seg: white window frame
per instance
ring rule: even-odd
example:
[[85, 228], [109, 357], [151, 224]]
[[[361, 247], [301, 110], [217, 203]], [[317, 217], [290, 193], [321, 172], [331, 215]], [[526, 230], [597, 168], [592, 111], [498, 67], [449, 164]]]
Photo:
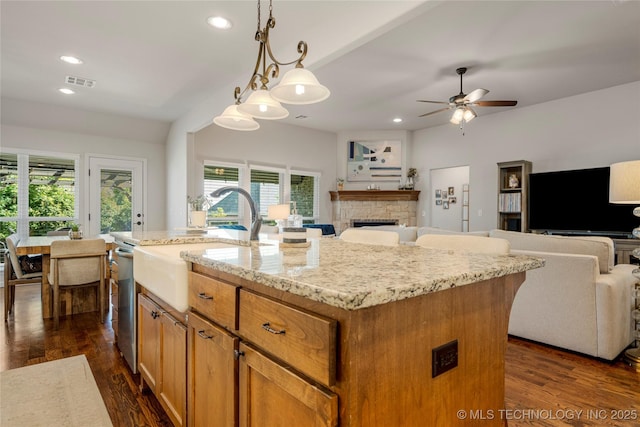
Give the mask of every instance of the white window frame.
[[[68, 221], [79, 222], [80, 214], [80, 196], [83, 185], [80, 172], [81, 166], [81, 156], [76, 154], [59, 152], [53, 152], [34, 150], [8, 149], [3, 149], [2, 152], [6, 154], [14, 154], [17, 156], [18, 170], [18, 190], [17, 194], [18, 200], [18, 213], [16, 217], [4, 217], [0, 220], [4, 222], [16, 222], [17, 232], [19, 236], [29, 236], [29, 223], [40, 221]], [[74, 178], [75, 182], [74, 191], [74, 217], [29, 217], [29, 156], [41, 156], [46, 157], [61, 158], [74, 161]]]
[[314, 189], [313, 212], [313, 217], [304, 217], [303, 215], [303, 220], [312, 220], [314, 223], [319, 220], [320, 214], [319, 215], [320, 197], [320, 179], [322, 174], [319, 172], [315, 172], [296, 169], [291, 169], [288, 174], [287, 183], [289, 188], [288, 192], [289, 200], [291, 200], [291, 175], [295, 175], [310, 176], [314, 177]]
[[[243, 189], [249, 186], [249, 184], [245, 184], [248, 169], [246, 164], [242, 163], [237, 163], [226, 161], [206, 160], [202, 163], [206, 166], [219, 166], [238, 169], [238, 186]], [[229, 220], [237, 222], [239, 224], [245, 224], [244, 203], [239, 203], [238, 210], [238, 216], [231, 216], [227, 217]], [[205, 196], [209, 196], [210, 193], [207, 193], [204, 188], [204, 167], [202, 170], [202, 191]]]

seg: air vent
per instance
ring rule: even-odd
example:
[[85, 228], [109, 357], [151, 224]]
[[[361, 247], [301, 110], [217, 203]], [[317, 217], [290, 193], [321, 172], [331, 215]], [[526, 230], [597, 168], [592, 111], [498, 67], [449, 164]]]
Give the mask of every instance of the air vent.
[[83, 87], [92, 88], [96, 85], [96, 81], [80, 77], [70, 76], [66, 76], [65, 81], [68, 84], [79, 86]]

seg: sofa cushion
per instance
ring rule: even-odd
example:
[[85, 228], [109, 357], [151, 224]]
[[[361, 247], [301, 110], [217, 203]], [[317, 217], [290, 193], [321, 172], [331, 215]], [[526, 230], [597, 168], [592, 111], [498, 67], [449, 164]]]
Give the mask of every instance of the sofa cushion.
[[511, 249], [532, 251], [588, 255], [592, 255], [598, 257], [599, 269], [600, 273], [608, 273], [613, 269], [614, 263], [614, 247], [613, 240], [607, 237], [587, 236], [583, 237], [567, 236], [544, 235], [500, 230], [495, 229], [490, 232], [490, 236], [506, 239], [511, 243]]
[[415, 242], [417, 238], [417, 227], [413, 226], [393, 225], [382, 225], [378, 226], [365, 226], [360, 228], [366, 229], [370, 229], [386, 231], [392, 231], [398, 233], [401, 242]]
[[454, 231], [433, 227], [419, 227], [417, 233], [418, 237], [425, 234], [438, 234], [461, 235], [473, 235], [478, 236], [489, 237], [489, 231], [476, 231], [470, 232]]

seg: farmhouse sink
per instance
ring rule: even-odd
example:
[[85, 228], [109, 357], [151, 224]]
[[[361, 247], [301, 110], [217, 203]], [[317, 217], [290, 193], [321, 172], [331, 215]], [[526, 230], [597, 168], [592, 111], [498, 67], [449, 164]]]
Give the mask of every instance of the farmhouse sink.
[[135, 246], [133, 250], [134, 256], [134, 269], [133, 273], [135, 281], [176, 309], [183, 312], [188, 310], [188, 271], [187, 262], [180, 257], [180, 253], [184, 251], [201, 251], [210, 249], [238, 247], [232, 244], [212, 242], [210, 243], [201, 243], [166, 245], [144, 246]]

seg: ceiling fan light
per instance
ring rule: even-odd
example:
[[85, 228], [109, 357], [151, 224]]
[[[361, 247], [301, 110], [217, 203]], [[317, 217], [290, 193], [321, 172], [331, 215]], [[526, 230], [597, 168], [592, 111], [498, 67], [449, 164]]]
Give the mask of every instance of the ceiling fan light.
[[238, 105], [238, 111], [251, 116], [255, 118], [271, 120], [282, 119], [287, 117], [289, 113], [277, 100], [273, 98], [268, 90], [260, 89], [253, 92], [243, 104]]
[[225, 109], [221, 115], [214, 118], [213, 121], [216, 125], [232, 130], [249, 131], [257, 130], [260, 126], [251, 116], [238, 111], [237, 105], [233, 104]]
[[467, 121], [467, 123], [474, 119], [477, 115], [475, 112], [475, 111], [468, 107], [467, 106], [464, 110], [463, 118], [466, 123]]
[[457, 107], [459, 108], [456, 108], [450, 120], [450, 122], [457, 125], [458, 124], [463, 120], [464, 113], [464, 109], [461, 107]]
[[328, 98], [331, 93], [328, 88], [320, 84], [314, 74], [309, 70], [302, 68], [294, 68], [285, 74], [279, 84], [271, 89], [271, 94], [273, 98], [281, 102], [291, 104], [310, 104], [320, 102]]

